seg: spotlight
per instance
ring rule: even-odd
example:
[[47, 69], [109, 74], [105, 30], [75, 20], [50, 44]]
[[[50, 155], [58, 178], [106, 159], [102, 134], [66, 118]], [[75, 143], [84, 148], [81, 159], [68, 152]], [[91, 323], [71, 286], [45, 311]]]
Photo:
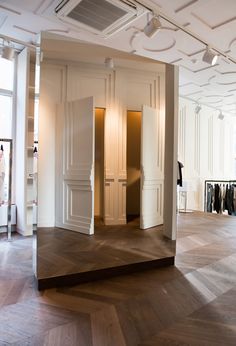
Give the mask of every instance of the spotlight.
[[144, 28], [143, 31], [147, 37], [151, 38], [160, 30], [162, 26], [160, 20], [158, 16], [154, 16], [147, 24]]
[[218, 55], [214, 53], [212, 49], [211, 49], [207, 46], [206, 50], [203, 56], [202, 60], [207, 63], [213, 66], [214, 65], [216, 64], [218, 57]]
[[222, 112], [221, 110], [218, 116], [218, 119], [223, 120], [224, 118], [224, 114], [223, 116]]
[[3, 46], [2, 51], [2, 55], [1, 53], [2, 58], [9, 60], [13, 60], [15, 52], [14, 48], [9, 46]]
[[198, 103], [195, 108], [195, 113], [198, 114], [199, 114], [200, 110], [201, 112], [201, 107]]
[[109, 57], [105, 58], [105, 59], [104, 63], [106, 68], [113, 69], [114, 67], [114, 62], [112, 58]]

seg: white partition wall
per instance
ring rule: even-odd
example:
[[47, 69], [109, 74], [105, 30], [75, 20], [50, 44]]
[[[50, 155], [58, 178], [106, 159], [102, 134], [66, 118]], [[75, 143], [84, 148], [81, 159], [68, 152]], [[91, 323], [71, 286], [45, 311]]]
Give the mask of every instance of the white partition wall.
[[165, 236], [173, 240], [176, 240], [177, 222], [177, 160], [178, 138], [178, 103], [179, 99], [178, 96], [179, 74], [178, 67], [173, 65], [166, 65], [166, 83], [165, 88], [166, 92], [165, 97], [166, 110], [165, 125], [165, 157], [164, 180], [165, 187], [164, 196], [164, 232]]
[[[60, 125], [56, 119], [56, 104], [63, 102], [70, 102], [93, 96], [94, 100], [94, 108], [104, 108], [104, 197], [103, 215], [105, 224], [110, 225], [124, 224], [127, 222], [126, 207], [127, 159], [127, 111], [134, 111], [141, 112], [143, 105], [154, 108], [156, 129], [151, 133], [157, 137], [153, 140], [157, 145], [157, 163], [158, 171], [155, 178], [159, 188], [155, 188], [155, 208], [156, 219], [155, 224], [163, 223], [163, 184], [164, 162], [164, 136], [165, 114], [165, 65], [151, 60], [130, 55], [126, 53], [116, 52], [118, 61], [114, 69], [107, 69], [102, 62], [105, 48], [87, 45], [71, 42], [72, 47], [81, 49], [81, 61], [78, 53], [78, 61], [71, 61], [69, 55], [67, 61], [59, 60], [51, 55], [48, 60], [43, 44], [44, 60], [41, 65], [40, 103], [39, 116], [39, 166], [38, 170], [39, 188], [38, 196], [39, 204], [39, 226], [52, 226], [56, 224], [65, 227], [62, 217], [56, 218], [60, 215], [67, 215], [57, 212], [65, 207], [65, 203], [61, 207], [57, 200], [57, 192], [60, 193], [57, 187], [55, 191], [56, 172], [65, 166], [60, 166], [55, 158], [56, 153], [61, 146], [61, 141], [56, 140], [56, 132], [60, 134]], [[144, 198], [145, 207], [147, 211], [151, 202]], [[45, 45], [50, 48], [50, 40]], [[61, 194], [59, 200], [64, 198]], [[75, 59], [75, 54], [71, 58]], [[100, 54], [100, 57], [94, 53]]]
[[16, 100], [16, 138], [14, 147], [15, 157], [15, 200], [17, 208], [17, 231], [23, 235], [27, 236], [33, 234], [33, 159], [34, 141], [33, 137], [34, 133], [34, 71], [30, 71], [30, 51], [26, 48], [18, 54], [17, 61], [17, 77]]

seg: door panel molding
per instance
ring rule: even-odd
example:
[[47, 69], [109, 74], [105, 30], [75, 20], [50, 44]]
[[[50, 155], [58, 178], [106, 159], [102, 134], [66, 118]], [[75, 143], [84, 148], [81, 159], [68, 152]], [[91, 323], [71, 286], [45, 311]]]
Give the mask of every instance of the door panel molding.
[[66, 102], [58, 107], [58, 129], [56, 141], [57, 145], [56, 150], [57, 164], [58, 172], [56, 172], [57, 181], [56, 202], [56, 226], [81, 233], [90, 234], [94, 234], [94, 133], [94, 116], [93, 97], [83, 99], [74, 101]]
[[163, 169], [164, 167], [164, 143], [163, 145], [164, 137], [162, 130], [160, 113], [157, 109], [147, 106], [143, 106], [141, 132], [141, 199], [140, 222], [140, 227], [144, 229], [163, 224], [163, 207], [164, 175]]

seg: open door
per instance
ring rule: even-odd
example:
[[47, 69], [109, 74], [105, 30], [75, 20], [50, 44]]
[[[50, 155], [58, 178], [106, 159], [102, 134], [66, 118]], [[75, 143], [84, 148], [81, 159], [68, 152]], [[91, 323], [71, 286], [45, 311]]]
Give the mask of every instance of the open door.
[[56, 209], [55, 214], [56, 218], [56, 226], [81, 233], [90, 234], [94, 234], [94, 116], [93, 97], [83, 99], [69, 102], [58, 105], [57, 117], [56, 121], [57, 125], [56, 140]]
[[163, 224], [163, 189], [164, 185], [163, 164], [163, 145], [161, 123], [158, 110], [147, 106], [143, 106], [142, 113], [141, 136], [141, 180], [140, 223], [140, 228], [145, 229], [162, 224]]

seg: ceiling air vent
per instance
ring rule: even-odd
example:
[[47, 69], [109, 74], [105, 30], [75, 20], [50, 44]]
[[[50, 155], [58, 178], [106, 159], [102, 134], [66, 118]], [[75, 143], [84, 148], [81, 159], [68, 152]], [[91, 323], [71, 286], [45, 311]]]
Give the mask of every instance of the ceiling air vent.
[[63, 21], [77, 28], [86, 30], [102, 36], [107, 37], [122, 29], [126, 25], [130, 23], [146, 12], [145, 8], [138, 4], [133, 0], [64, 0], [59, 3], [55, 10], [57, 16]]

